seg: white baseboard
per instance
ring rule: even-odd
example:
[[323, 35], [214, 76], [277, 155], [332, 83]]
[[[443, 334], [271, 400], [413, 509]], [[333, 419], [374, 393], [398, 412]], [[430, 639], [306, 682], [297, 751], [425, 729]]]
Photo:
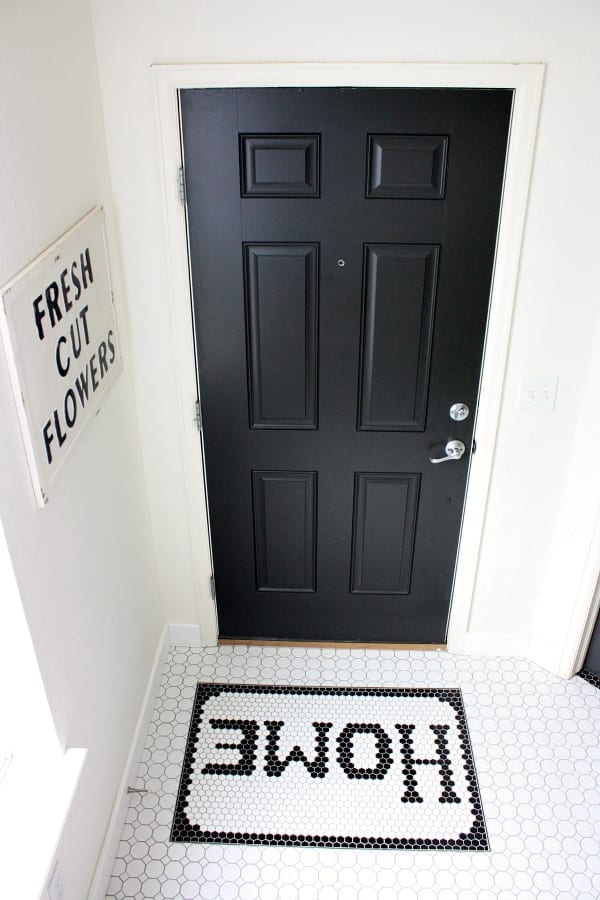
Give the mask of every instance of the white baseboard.
[[537, 637], [531, 636], [528, 647], [527, 656], [530, 660], [558, 677], [569, 678], [572, 674], [572, 669], [568, 667], [561, 671], [560, 664], [561, 651], [559, 647], [549, 644]]
[[448, 652], [453, 653], [461, 653], [475, 655], [490, 655], [502, 657], [523, 657], [533, 662], [558, 677], [568, 678], [573, 674], [572, 667], [561, 662], [560, 648], [547, 643], [533, 635], [526, 633], [496, 633], [469, 632], [448, 643]]
[[489, 633], [467, 632], [460, 642], [454, 641], [448, 645], [449, 652], [475, 655], [482, 654], [506, 657], [510, 656], [523, 657], [528, 656], [529, 634], [501, 633]]
[[166, 627], [168, 627], [170, 644], [173, 646], [203, 647], [200, 628], [198, 625], [190, 624], [171, 624]]
[[170, 626], [165, 626], [157, 647], [146, 690], [119, 786], [114, 806], [87, 900], [105, 900], [107, 890], [126, 817], [128, 807], [127, 786], [133, 784], [144, 747], [156, 696], [167, 659], [171, 643]]

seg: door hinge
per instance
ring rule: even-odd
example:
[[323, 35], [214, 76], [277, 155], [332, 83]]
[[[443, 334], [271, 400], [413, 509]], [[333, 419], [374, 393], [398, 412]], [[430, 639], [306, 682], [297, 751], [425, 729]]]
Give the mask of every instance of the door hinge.
[[186, 196], [185, 175], [184, 168], [180, 167], [178, 171], [178, 194], [180, 202], [184, 207], [186, 204]]
[[211, 575], [210, 580], [210, 591], [211, 597], [214, 603], [216, 603], [216, 590], [215, 579], [214, 575]]
[[195, 400], [195, 406], [194, 421], [199, 432], [202, 433], [203, 426], [201, 405], [199, 400]]

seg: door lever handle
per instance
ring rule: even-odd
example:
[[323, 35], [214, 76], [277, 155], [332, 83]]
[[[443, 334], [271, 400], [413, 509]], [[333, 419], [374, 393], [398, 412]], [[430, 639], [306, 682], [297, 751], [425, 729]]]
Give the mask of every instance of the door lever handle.
[[446, 456], [439, 458], [429, 458], [429, 461], [434, 464], [437, 464], [452, 460], [459, 460], [463, 455], [465, 451], [465, 444], [459, 440], [451, 440], [446, 443], [444, 450], [445, 449]]

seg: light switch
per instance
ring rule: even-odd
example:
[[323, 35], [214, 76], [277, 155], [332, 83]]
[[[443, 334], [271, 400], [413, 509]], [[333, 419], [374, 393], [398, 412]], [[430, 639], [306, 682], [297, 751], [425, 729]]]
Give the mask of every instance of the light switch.
[[519, 398], [519, 408], [524, 410], [545, 411], [549, 411], [554, 409], [558, 384], [558, 378], [554, 376], [526, 376], [521, 379]]

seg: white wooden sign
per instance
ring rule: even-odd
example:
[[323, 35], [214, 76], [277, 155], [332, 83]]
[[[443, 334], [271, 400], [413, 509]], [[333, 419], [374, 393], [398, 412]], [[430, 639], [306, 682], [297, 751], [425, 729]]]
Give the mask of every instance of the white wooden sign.
[[103, 210], [99, 208], [92, 211], [26, 268], [1, 289], [0, 324], [36, 498], [41, 507], [47, 502], [51, 485], [86, 424], [100, 405], [122, 368], [122, 361], [114, 313], [104, 230]]

